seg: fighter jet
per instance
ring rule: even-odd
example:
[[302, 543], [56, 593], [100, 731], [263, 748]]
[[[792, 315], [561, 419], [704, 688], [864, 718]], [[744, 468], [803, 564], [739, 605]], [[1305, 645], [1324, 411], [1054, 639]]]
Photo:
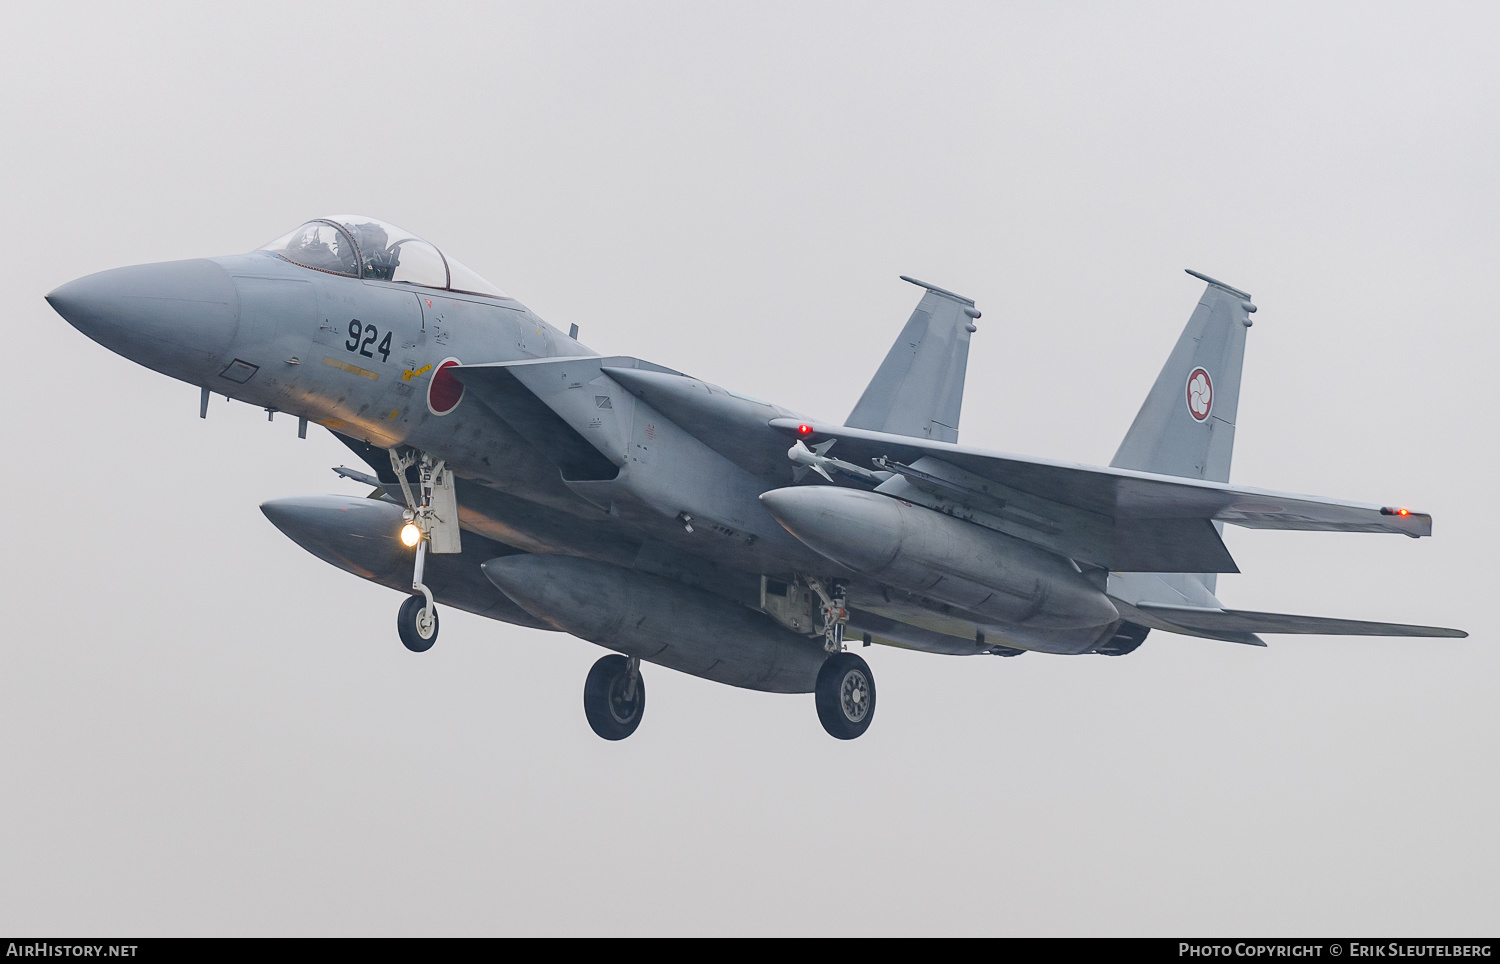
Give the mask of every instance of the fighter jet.
[[1431, 535], [1431, 516], [1408, 510], [1229, 484], [1243, 356], [1255, 306], [1249, 294], [1192, 270], [1205, 289], [1108, 468], [999, 453], [957, 444], [968, 353], [981, 313], [972, 299], [912, 278], [921, 300], [843, 424], [810, 417], [636, 357], [599, 354], [418, 236], [369, 216], [336, 216], [312, 220], [252, 253], [112, 269], [64, 284], [45, 297], [71, 325], [120, 356], [201, 388], [201, 417], [212, 393], [299, 418], [332, 431], [367, 467], [334, 471], [371, 488], [368, 497], [330, 495], [271, 500], [260, 508], [277, 528], [320, 559], [408, 596], [398, 607], [397, 635], [411, 652], [430, 650], [439, 635], [438, 603], [527, 628], [566, 632], [613, 651], [594, 664], [584, 684], [584, 716], [598, 736], [617, 741], [635, 732], [645, 713], [644, 662], [750, 690], [812, 694], [820, 722], [833, 738], [854, 739], [870, 727], [877, 702], [874, 674], [852, 643], [958, 655], [1130, 655], [1153, 630], [1262, 647], [1261, 633], [1463, 637], [1461, 630], [1226, 609], [1215, 596], [1217, 574], [1239, 571], [1222, 538], [1223, 527]]

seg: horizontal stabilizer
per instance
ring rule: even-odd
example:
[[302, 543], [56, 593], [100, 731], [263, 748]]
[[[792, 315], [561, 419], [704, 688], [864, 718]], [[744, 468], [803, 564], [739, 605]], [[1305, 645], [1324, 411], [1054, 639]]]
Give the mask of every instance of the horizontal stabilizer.
[[1461, 630], [1426, 626], [1246, 611], [1156, 605], [1140, 603], [1135, 608], [1161, 621], [1194, 633], [1260, 633], [1455, 638], [1467, 637], [1467, 633]]

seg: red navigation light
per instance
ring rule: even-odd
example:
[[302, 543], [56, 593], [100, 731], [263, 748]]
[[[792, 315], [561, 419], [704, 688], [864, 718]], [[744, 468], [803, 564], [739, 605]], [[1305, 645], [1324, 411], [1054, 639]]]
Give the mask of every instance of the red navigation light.
[[1383, 507], [1380, 511], [1382, 515], [1391, 515], [1401, 517], [1409, 517], [1411, 514], [1410, 509], [1394, 507]]
[[1410, 515], [1409, 510], [1404, 508], [1400, 508], [1397, 512], [1398, 515], [1404, 517]]
[[802, 423], [797, 426], [797, 432], [801, 435], [809, 435], [813, 433], [814, 429], [810, 424]]

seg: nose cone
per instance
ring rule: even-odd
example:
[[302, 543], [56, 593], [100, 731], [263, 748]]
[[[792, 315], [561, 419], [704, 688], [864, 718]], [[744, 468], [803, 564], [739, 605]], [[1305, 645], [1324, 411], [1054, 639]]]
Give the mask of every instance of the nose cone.
[[222, 267], [211, 260], [197, 259], [112, 269], [64, 284], [45, 296], [53, 308], [75, 328], [110, 350], [150, 368], [183, 380], [199, 382], [222, 367], [221, 360], [236, 332], [240, 304], [232, 279]]
[[860, 572], [876, 574], [889, 565], [901, 548], [903, 535], [902, 515], [896, 501], [882, 495], [834, 486], [810, 485], [776, 489], [762, 494], [759, 499], [773, 517], [797, 539], [820, 554]]

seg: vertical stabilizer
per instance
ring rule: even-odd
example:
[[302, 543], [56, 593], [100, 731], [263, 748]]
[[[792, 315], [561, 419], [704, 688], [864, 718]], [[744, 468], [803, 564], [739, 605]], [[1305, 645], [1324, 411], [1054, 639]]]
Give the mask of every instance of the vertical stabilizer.
[[928, 289], [846, 421], [847, 426], [951, 443], [957, 441], [970, 338], [980, 315], [972, 300], [902, 275], [903, 280]]
[[1248, 294], [1191, 270], [1187, 272], [1209, 284], [1111, 463], [1113, 467], [1226, 483], [1229, 478], [1246, 333], [1252, 322], [1248, 316], [1256, 310]]

